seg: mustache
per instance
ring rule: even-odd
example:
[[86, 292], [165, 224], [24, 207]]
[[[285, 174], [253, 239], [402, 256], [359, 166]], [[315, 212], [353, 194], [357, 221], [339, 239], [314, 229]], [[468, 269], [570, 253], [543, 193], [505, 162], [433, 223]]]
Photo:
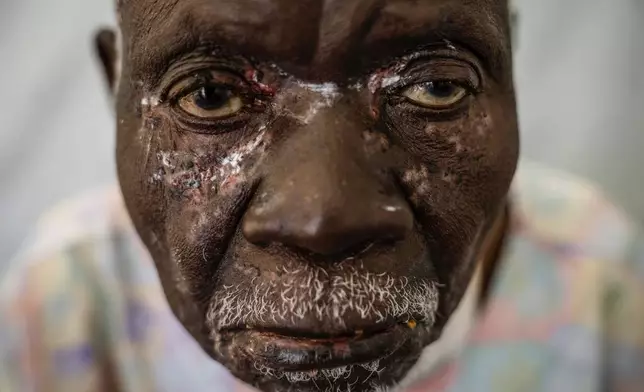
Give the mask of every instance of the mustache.
[[439, 303], [439, 283], [429, 279], [398, 277], [385, 273], [368, 272], [364, 267], [344, 264], [325, 267], [303, 264], [295, 267], [283, 266], [281, 277], [269, 280], [255, 277], [251, 281], [233, 285], [225, 285], [214, 293], [206, 317], [206, 322], [214, 336], [221, 330], [261, 325], [296, 325], [303, 320], [312, 320], [341, 329], [346, 328], [346, 318], [368, 321], [373, 324], [413, 319], [429, 326], [434, 324]]

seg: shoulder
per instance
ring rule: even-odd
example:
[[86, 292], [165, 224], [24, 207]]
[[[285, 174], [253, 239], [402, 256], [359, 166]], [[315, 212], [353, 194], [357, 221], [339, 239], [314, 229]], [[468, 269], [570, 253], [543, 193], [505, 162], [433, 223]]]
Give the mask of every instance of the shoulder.
[[531, 162], [522, 162], [516, 175], [513, 190], [514, 216], [518, 235], [526, 237], [557, 254], [574, 254], [599, 261], [621, 263], [628, 262], [633, 263], [631, 256], [641, 242], [642, 232], [638, 222], [625, 211], [611, 201], [602, 189], [589, 181], [569, 173]]
[[[644, 243], [636, 221], [613, 203], [597, 186], [576, 176], [533, 163], [523, 163], [518, 171], [512, 192], [512, 224], [500, 268], [496, 276], [491, 297], [480, 315], [469, 342], [454, 371], [452, 391], [504, 391], [537, 390], [600, 391], [607, 387], [611, 390], [640, 390], [644, 372]], [[601, 385], [598, 380], [608, 380], [609, 384]]]
[[34, 304], [43, 307], [56, 302], [56, 299], [63, 297], [78, 305], [82, 302], [109, 292], [118, 292], [127, 287], [147, 284], [152, 287], [158, 286], [155, 271], [150, 257], [129, 220], [118, 186], [113, 186], [87, 192], [75, 198], [66, 201], [53, 208], [40, 219], [24, 247], [12, 261], [2, 281], [0, 297], [5, 302], [16, 296], [19, 303], [27, 292]]
[[[577, 331], [593, 332], [611, 351], [607, 360], [616, 362], [629, 356], [640, 361], [644, 356], [644, 234], [638, 221], [613, 203], [601, 189], [586, 180], [536, 164], [526, 164], [520, 169], [515, 189], [516, 201], [516, 231], [504, 287], [509, 287], [523, 276], [530, 276], [530, 282], [525, 285], [535, 293], [541, 291], [540, 298], [549, 298], [546, 315], [551, 316], [558, 310], [557, 327], [560, 331], [564, 327]], [[519, 295], [522, 302], [518, 306], [528, 309], [534, 303]], [[524, 287], [519, 293], [530, 291]]]
[[56, 319], [64, 320], [66, 316], [81, 315], [86, 307], [102, 298], [112, 303], [119, 301], [118, 293], [128, 286], [138, 285], [143, 278], [148, 277], [154, 282], [154, 269], [147, 253], [130, 222], [117, 186], [87, 192], [60, 204], [42, 216], [22, 249], [12, 261], [0, 284], [0, 300], [5, 306], [24, 313], [28, 308], [34, 312], [46, 312], [51, 307], [57, 307], [59, 311], [46, 314], [56, 314]]
[[[560, 288], [567, 298], [574, 300], [586, 297], [583, 308], [591, 308], [591, 303], [596, 304], [595, 308], [605, 308], [604, 298], [615, 292], [619, 292], [634, 298], [641, 294], [640, 298], [644, 298], [644, 237], [642, 229], [638, 221], [612, 202], [602, 190], [588, 181], [567, 173], [533, 163], [524, 163], [518, 171], [513, 191], [513, 229], [508, 249], [509, 262], [505, 269], [526, 275], [546, 277], [551, 286]], [[517, 274], [508, 274], [515, 279]]]
[[91, 241], [105, 240], [117, 232], [127, 233], [131, 232], [131, 225], [118, 186], [114, 185], [88, 191], [73, 198], [63, 201], [46, 212], [38, 221], [28, 241], [18, 256], [18, 259], [37, 259], [45, 255], [63, 251], [71, 245]]
[[58, 206], [41, 218], [29, 245], [12, 264], [0, 288], [0, 390], [48, 390], [55, 391], [116, 390], [107, 383], [115, 376], [126, 390], [156, 390], [160, 386], [178, 389], [185, 387], [185, 380], [190, 379], [190, 390], [206, 390], [205, 385], [233, 382], [224, 370], [210, 360], [174, 317], [166, 301], [151, 258], [140, 241], [128, 217], [118, 187], [89, 192]]
[[[98, 387], [101, 369], [97, 365], [97, 335], [102, 333], [96, 320], [105, 320], [109, 311], [122, 303], [118, 288], [119, 282], [115, 273], [117, 264], [113, 256], [117, 247], [115, 239], [120, 235], [130, 235], [125, 212], [120, 201], [118, 188], [114, 187], [90, 192], [58, 205], [40, 219], [25, 246], [12, 261], [0, 284], [0, 364], [9, 373], [0, 376], [0, 390], [41, 390], [49, 382], [52, 390], [66, 389], [76, 390], [66, 383], [76, 380], [74, 384]], [[57, 377], [73, 369], [74, 377]]]
[[60, 203], [42, 216], [21, 250], [11, 262], [3, 282], [3, 290], [13, 292], [20, 290], [37, 289], [37, 298], [41, 301], [50, 301], [56, 294], [69, 293], [79, 289], [88, 290], [112, 284], [124, 276], [119, 276], [119, 270], [123, 268], [153, 271], [149, 257], [131, 224], [117, 185], [90, 191]]

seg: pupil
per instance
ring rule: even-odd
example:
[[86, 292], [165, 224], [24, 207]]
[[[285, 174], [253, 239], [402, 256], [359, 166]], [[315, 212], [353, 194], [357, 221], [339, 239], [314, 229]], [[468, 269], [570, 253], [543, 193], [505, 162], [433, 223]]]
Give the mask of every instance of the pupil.
[[226, 104], [229, 99], [229, 91], [225, 88], [218, 86], [204, 86], [198, 90], [194, 99], [196, 105], [202, 109], [207, 110], [213, 110], [222, 108]]
[[429, 82], [426, 88], [428, 93], [434, 96], [441, 98], [446, 98], [451, 96], [454, 92], [454, 87], [452, 84], [445, 82]]

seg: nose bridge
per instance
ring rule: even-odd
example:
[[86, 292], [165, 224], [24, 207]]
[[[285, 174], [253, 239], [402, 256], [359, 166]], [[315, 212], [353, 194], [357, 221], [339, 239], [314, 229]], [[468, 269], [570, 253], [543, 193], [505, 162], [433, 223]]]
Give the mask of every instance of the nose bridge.
[[381, 186], [370, 170], [361, 142], [364, 123], [346, 110], [343, 103], [339, 102], [329, 107], [319, 108], [309, 122], [298, 129], [291, 139], [285, 144], [275, 171], [266, 175], [266, 183], [290, 211], [282, 213], [288, 215], [291, 222], [301, 219], [312, 221], [330, 219], [337, 215], [344, 214], [344, 210], [351, 208], [355, 209], [355, 199], [359, 198], [365, 201], [377, 195]]
[[362, 136], [367, 127], [365, 120], [350, 102], [351, 97], [343, 96], [333, 84], [310, 85], [300, 84], [300, 91], [306, 99], [305, 103], [296, 106], [289, 112], [299, 124], [285, 143], [276, 163], [276, 170], [268, 174], [266, 180], [277, 188], [299, 200], [319, 200], [326, 203], [338, 203], [337, 197], [347, 201], [350, 193], [358, 188], [365, 191], [370, 187], [378, 187], [379, 185], [371, 172], [365, 150], [363, 146], [364, 141]]
[[309, 186], [303, 187], [302, 192], [309, 193], [313, 191], [324, 194], [328, 193], [338, 195], [345, 192], [340, 188], [353, 188], [365, 182], [368, 178], [372, 177], [369, 172], [368, 164], [361, 141], [364, 124], [357, 119], [357, 115], [349, 113], [345, 108], [345, 104], [340, 102], [330, 107], [319, 108], [309, 123], [298, 131], [298, 137], [293, 140], [293, 149], [301, 151], [300, 157], [302, 158], [292, 172], [300, 181], [304, 181]]
[[398, 194], [387, 194], [384, 190], [382, 177], [377, 175], [376, 170], [370, 163], [363, 146], [362, 134], [365, 130], [365, 121], [356, 113], [350, 111], [351, 106], [340, 101], [319, 109], [308, 123], [301, 126], [286, 141], [277, 154], [275, 165], [265, 176], [259, 198], [250, 206], [243, 223], [243, 233], [250, 242], [277, 242], [322, 254], [336, 253], [361, 244], [382, 239], [400, 239], [412, 226], [412, 216], [403, 199]]

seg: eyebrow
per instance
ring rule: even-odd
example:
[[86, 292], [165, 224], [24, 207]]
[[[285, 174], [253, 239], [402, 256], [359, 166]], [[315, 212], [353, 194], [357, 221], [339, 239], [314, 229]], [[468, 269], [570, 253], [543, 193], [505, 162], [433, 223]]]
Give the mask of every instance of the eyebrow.
[[[196, 7], [194, 2], [187, 1], [177, 6], [169, 15], [149, 17], [145, 20], [138, 20], [133, 29], [136, 39], [132, 44], [130, 59], [134, 65], [134, 78], [153, 84], [160, 79], [171, 64], [179, 58], [202, 49], [224, 56], [244, 56], [261, 60], [270, 59], [275, 55], [274, 46], [266, 44], [273, 21], [259, 18], [248, 13], [240, 13], [233, 15], [217, 12], [217, 8], [211, 6]], [[266, 31], [268, 34], [260, 35], [250, 34], [246, 31], [249, 27]]]
[[457, 4], [442, 7], [432, 19], [418, 14], [418, 21], [406, 20], [396, 25], [401, 26], [400, 31], [392, 31], [390, 20], [400, 16], [389, 14], [384, 11], [367, 36], [361, 50], [366, 63], [360, 66], [376, 66], [384, 60], [390, 62], [428, 46], [439, 45], [453, 45], [463, 47], [470, 51], [480, 59], [488, 72], [496, 79], [501, 80], [511, 66], [512, 59], [508, 33], [500, 17], [483, 8], [473, 9], [465, 5]]
[[[353, 53], [358, 53], [359, 60], [348, 63], [346, 73], [350, 76], [357, 76], [367, 68], [383, 66], [401, 57], [428, 46], [443, 43], [464, 47], [479, 57], [487, 71], [496, 79], [501, 80], [511, 65], [511, 53], [507, 31], [501, 17], [482, 7], [474, 8], [461, 4], [433, 5], [418, 8], [426, 13], [402, 12], [384, 7], [368, 29], [362, 32], [363, 38], [357, 41]], [[259, 28], [270, 28], [270, 22], [250, 18], [246, 20], [233, 20], [210, 10], [196, 13], [195, 7], [179, 7], [162, 21], [147, 20], [147, 26], [139, 26], [140, 32], [131, 52], [131, 60], [136, 64], [134, 77], [155, 85], [173, 61], [182, 55], [191, 53], [201, 46], [213, 45], [207, 49], [222, 49], [222, 53], [229, 53], [233, 55], [250, 56], [259, 60], [275, 60], [279, 65], [278, 54], [263, 41], [264, 37], [248, 36], [243, 29], [248, 26]], [[164, 28], [150, 28], [150, 24]], [[312, 42], [316, 47], [320, 42]]]

